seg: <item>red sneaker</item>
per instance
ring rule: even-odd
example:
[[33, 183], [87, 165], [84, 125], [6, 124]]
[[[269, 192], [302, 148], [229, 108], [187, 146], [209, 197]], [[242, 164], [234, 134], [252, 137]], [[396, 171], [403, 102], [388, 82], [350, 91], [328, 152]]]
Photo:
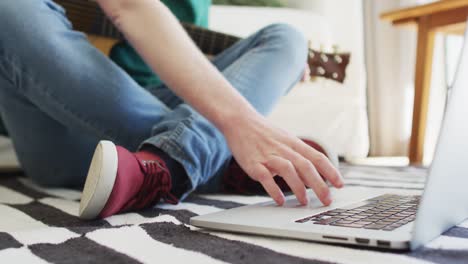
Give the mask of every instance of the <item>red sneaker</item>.
[[[233, 158], [226, 172], [222, 184], [222, 189], [224, 192], [242, 194], [252, 194], [265, 193], [265, 191], [260, 183], [254, 180], [248, 176]], [[338, 167], [338, 156], [329, 148], [315, 140], [302, 138], [302, 141], [318, 151], [326, 155], [335, 167]], [[286, 192], [290, 191], [290, 189], [286, 182], [281, 177], [277, 176], [274, 179], [282, 191]]]
[[172, 203], [176, 203], [179, 201], [170, 193], [171, 187], [171, 179], [170, 174], [163, 160], [156, 155], [150, 152], [141, 151], [136, 153], [132, 153], [120, 146], [115, 146], [111, 141], [100, 141], [96, 148], [88, 173], [80, 204], [79, 217], [83, 219], [87, 219], [104, 218], [118, 213], [135, 210], [140, 210], [153, 205], [163, 199], [167, 202]]

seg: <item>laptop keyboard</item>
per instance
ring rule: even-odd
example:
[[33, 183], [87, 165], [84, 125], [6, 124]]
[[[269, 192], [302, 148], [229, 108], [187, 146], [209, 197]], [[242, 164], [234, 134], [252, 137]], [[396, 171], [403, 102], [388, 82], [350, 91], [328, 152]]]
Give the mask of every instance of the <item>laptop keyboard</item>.
[[312, 222], [314, 224], [369, 229], [378, 230], [391, 231], [406, 224], [415, 220], [416, 214], [420, 199], [420, 196], [409, 196], [389, 194], [386, 194], [355, 204], [345, 207], [331, 210], [294, 221], [300, 223]]

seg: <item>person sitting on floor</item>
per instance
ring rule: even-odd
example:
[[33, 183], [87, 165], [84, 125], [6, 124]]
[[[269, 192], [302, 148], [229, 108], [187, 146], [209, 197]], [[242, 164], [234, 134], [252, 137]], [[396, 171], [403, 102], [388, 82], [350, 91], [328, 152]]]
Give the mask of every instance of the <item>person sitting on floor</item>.
[[[284, 204], [284, 195], [273, 177], [280, 175], [303, 205], [308, 203], [306, 188], [312, 188], [324, 205], [331, 204], [330, 190], [325, 181], [330, 181], [336, 188], [343, 185], [339, 172], [324, 155], [288, 132], [269, 123], [264, 116], [270, 112], [279, 99], [291, 89], [302, 77], [307, 56], [307, 41], [296, 29], [284, 24], [273, 24], [240, 41], [210, 61], [206, 59], [185, 33], [176, 18], [162, 2], [157, 0], [97, 0], [98, 4], [122, 33], [130, 44], [162, 81], [158, 86], [147, 85], [133, 78], [119, 66], [92, 46], [81, 32], [74, 31], [62, 7], [51, 0], [0, 1], [0, 112], [26, 174], [42, 185], [52, 186], [84, 188], [80, 208], [80, 216], [85, 219], [102, 218], [118, 213], [146, 208], [161, 201], [177, 203], [195, 190], [218, 191], [231, 158], [254, 180], [259, 182], [270, 196], [279, 204]], [[206, 9], [210, 1], [184, 0], [194, 8]], [[118, 47], [114, 51], [114, 58], [119, 52]]]

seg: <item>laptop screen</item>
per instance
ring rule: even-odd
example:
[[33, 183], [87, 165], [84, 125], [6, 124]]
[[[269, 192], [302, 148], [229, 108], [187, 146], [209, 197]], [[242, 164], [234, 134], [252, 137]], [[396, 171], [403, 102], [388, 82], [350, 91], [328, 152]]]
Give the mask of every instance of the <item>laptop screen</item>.
[[448, 99], [447, 106], [436, 149], [433, 162], [430, 169], [425, 189], [417, 215], [416, 221], [414, 227], [411, 248], [414, 249], [426, 243], [435, 238], [448, 229], [468, 218], [468, 36], [468, 28], [466, 30], [464, 43], [453, 84], [452, 90]]

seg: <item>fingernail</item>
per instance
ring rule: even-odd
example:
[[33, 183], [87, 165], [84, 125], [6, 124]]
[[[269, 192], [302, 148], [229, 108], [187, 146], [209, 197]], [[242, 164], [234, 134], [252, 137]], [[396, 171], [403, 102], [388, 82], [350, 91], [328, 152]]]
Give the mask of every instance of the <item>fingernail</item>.
[[344, 185], [343, 181], [341, 178], [338, 184], [338, 188], [342, 188]]
[[332, 202], [332, 197], [331, 193], [328, 193], [328, 194], [324, 200], [324, 204], [327, 205], [331, 204]]
[[276, 199], [276, 203], [281, 206], [283, 205], [285, 200], [284, 196], [281, 196]]
[[343, 177], [340, 175], [339, 175], [336, 187], [339, 188], [343, 187], [344, 185]]

